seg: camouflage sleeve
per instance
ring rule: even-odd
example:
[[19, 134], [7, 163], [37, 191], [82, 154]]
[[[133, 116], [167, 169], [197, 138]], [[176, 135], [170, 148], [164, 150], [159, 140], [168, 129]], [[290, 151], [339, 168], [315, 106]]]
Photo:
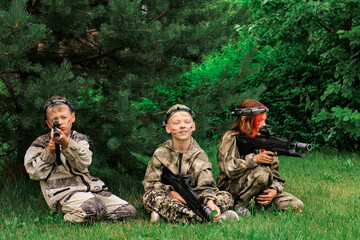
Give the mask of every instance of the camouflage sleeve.
[[86, 138], [82, 139], [77, 142], [70, 138], [69, 139], [69, 144], [67, 148], [62, 150], [63, 155], [65, 156], [72, 168], [73, 168], [79, 171], [83, 171], [84, 170], [91, 164], [92, 160], [92, 153], [89, 148], [89, 144]]
[[145, 191], [145, 192], [151, 189], [162, 190], [169, 190], [167, 191], [173, 190], [172, 186], [163, 184], [161, 181], [161, 177], [163, 170], [163, 165], [160, 160], [159, 160], [157, 155], [157, 151], [156, 150], [149, 162], [146, 171], [144, 180], [142, 181]]
[[278, 193], [282, 193], [282, 192], [284, 188], [286, 183], [284, 179], [282, 179], [280, 175], [278, 170], [279, 168], [279, 161], [277, 155], [276, 157], [275, 155], [274, 160], [271, 166], [271, 170], [273, 175], [273, 182], [270, 188], [273, 189], [277, 190]]
[[223, 136], [220, 142], [217, 155], [217, 160], [220, 170], [224, 173], [231, 179], [236, 179], [242, 176], [247, 169], [254, 169], [257, 165], [253, 160], [254, 153], [248, 154], [249, 155], [240, 156], [236, 144], [236, 135], [232, 132], [228, 130]]
[[206, 204], [208, 200], [216, 200], [216, 196], [215, 191], [219, 190], [216, 187], [215, 182], [213, 178], [212, 171], [212, 167], [211, 163], [208, 158], [207, 154], [204, 152], [200, 152], [196, 157], [195, 161], [193, 162], [192, 167], [197, 175], [196, 178], [197, 185], [193, 188], [193, 191], [196, 192], [199, 197], [203, 198], [204, 205], [205, 204]]
[[30, 178], [34, 180], [45, 180], [51, 172], [56, 159], [55, 154], [55, 153], [51, 154], [46, 151], [45, 148], [38, 146], [31, 146], [27, 151], [24, 158], [24, 163], [26, 170], [29, 174]]

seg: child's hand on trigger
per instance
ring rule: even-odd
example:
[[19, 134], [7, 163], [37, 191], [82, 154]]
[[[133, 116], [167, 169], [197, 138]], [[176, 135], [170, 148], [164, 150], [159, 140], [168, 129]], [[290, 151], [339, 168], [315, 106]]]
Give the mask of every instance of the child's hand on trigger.
[[258, 154], [253, 157], [254, 162], [258, 164], [272, 164], [273, 160], [274, 160], [273, 156], [277, 154], [271, 151], [262, 150], [261, 153]]

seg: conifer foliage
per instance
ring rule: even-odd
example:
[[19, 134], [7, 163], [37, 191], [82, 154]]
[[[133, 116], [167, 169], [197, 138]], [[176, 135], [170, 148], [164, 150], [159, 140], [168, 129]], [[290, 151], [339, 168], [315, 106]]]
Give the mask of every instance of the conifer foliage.
[[[157, 145], [167, 137], [161, 128], [161, 121], [167, 108], [175, 102], [187, 103], [187, 91], [183, 91], [176, 99], [172, 98], [173, 86], [186, 79], [179, 80], [179, 75], [190, 69], [192, 63], [199, 63], [204, 55], [227, 43], [228, 39], [233, 33], [234, 25], [240, 23], [243, 17], [242, 10], [228, 1], [206, 0], [193, 1], [187, 0], [91, 0], [87, 1], [53, 0], [1, 0], [0, 5], [0, 99], [1, 103], [0, 126], [0, 144], [1, 164], [13, 161], [21, 162], [27, 148], [36, 137], [49, 131], [44, 125], [42, 109], [44, 103], [51, 95], [64, 95], [74, 104], [76, 111], [75, 129], [88, 135], [94, 156], [93, 167], [103, 167], [107, 165], [128, 171], [135, 171], [140, 168], [135, 154], [150, 155]], [[197, 92], [198, 99], [205, 98], [211, 90], [220, 86], [216, 84]], [[211, 122], [210, 118], [197, 126], [207, 130]], [[219, 99], [229, 97], [220, 95], [213, 96]], [[192, 84], [192, 90], [199, 87]], [[222, 110], [214, 109], [220, 114]]]

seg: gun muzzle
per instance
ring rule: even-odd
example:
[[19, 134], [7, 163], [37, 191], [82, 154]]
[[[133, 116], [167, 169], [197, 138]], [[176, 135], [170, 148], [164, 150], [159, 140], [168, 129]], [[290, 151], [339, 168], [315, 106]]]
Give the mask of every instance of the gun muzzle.
[[311, 145], [306, 143], [296, 142], [295, 145], [296, 148], [305, 150], [309, 151], [313, 148], [312, 147]]
[[60, 132], [59, 133], [56, 129], [53, 134], [53, 136], [55, 139], [59, 139], [61, 135]]
[[59, 131], [56, 130], [56, 128], [59, 128], [59, 124], [57, 120], [53, 120], [53, 136], [55, 139], [59, 139], [61, 135]]

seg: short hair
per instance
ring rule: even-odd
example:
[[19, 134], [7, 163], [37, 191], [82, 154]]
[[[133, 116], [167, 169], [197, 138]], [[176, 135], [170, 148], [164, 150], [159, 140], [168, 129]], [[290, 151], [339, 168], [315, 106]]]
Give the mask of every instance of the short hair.
[[75, 111], [73, 106], [65, 97], [59, 96], [54, 96], [50, 98], [46, 101], [46, 102], [43, 109], [44, 116], [44, 120], [48, 119], [46, 114], [48, 109], [59, 106], [60, 104], [65, 105], [68, 107], [72, 114]]

